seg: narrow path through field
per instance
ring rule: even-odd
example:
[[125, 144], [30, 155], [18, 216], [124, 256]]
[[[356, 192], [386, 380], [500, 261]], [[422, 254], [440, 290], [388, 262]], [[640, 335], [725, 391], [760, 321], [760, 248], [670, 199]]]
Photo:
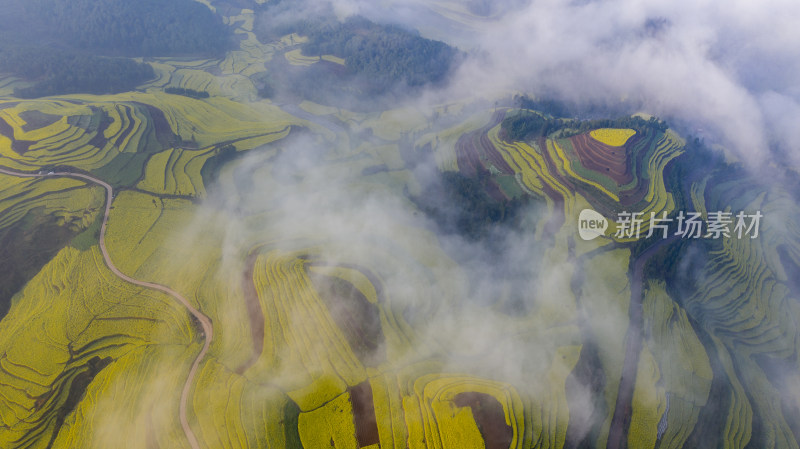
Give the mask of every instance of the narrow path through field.
[[204, 335], [204, 344], [200, 352], [195, 359], [190, 370], [182, 390], [179, 409], [180, 420], [183, 430], [192, 449], [200, 449], [198, 441], [188, 422], [187, 415], [187, 403], [190, 390], [200, 364], [208, 352], [213, 336], [213, 326], [209, 317], [198, 310], [182, 295], [168, 287], [159, 284], [137, 280], [121, 272], [112, 261], [105, 244], [105, 235], [113, 198], [113, 191], [112, 186], [101, 180], [85, 174], [66, 172], [31, 173], [19, 172], [0, 167], [0, 173], [12, 176], [37, 178], [52, 177], [68, 177], [82, 179], [104, 187], [106, 191], [106, 203], [100, 231], [99, 244], [105, 262], [109, 269], [118, 277], [130, 283], [143, 287], [160, 291], [172, 297], [182, 304], [202, 325]]

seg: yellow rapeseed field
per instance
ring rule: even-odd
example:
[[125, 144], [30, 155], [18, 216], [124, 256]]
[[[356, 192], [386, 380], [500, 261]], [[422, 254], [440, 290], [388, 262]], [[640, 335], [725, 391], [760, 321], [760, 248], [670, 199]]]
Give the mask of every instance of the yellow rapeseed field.
[[636, 130], [629, 129], [601, 128], [590, 132], [591, 137], [607, 145], [617, 147], [624, 145], [628, 140], [631, 137], [636, 134]]

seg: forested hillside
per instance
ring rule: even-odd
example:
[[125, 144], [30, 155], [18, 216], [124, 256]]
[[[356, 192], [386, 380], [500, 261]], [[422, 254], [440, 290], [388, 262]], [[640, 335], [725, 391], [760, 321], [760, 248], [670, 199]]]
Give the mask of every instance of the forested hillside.
[[[306, 56], [319, 57], [330, 55], [344, 60], [344, 73], [334, 71], [333, 75], [340, 81], [344, 80], [354, 82], [349, 92], [372, 98], [389, 93], [413, 92], [424, 86], [441, 84], [459, 63], [460, 51], [442, 42], [424, 38], [417, 33], [395, 25], [377, 24], [363, 17], [353, 16], [341, 21], [330, 10], [316, 8], [303, 2], [293, 3], [277, 1], [268, 3], [259, 10], [259, 15], [254, 31], [263, 43], [294, 31], [308, 40], [302, 46], [302, 54]], [[307, 71], [302, 76], [291, 79], [295, 91], [306, 94], [328, 84], [332, 73], [317, 69]], [[306, 10], [311, 12], [298, 14]]]
[[108, 94], [132, 90], [137, 85], [154, 77], [152, 66], [126, 58], [112, 58], [48, 48], [24, 47], [17, 47], [6, 51], [0, 51], [0, 70], [12, 73], [23, 78], [36, 81], [31, 87], [17, 89], [16, 95], [22, 98], [33, 98], [52, 95], [74, 93]]
[[176, 56], [214, 57], [222, 56], [230, 43], [231, 34], [220, 18], [204, 5], [191, 0], [141, 0], [135, 1], [111, 0], [9, 0], [4, 8], [14, 13], [0, 14], [0, 70], [32, 82], [32, 86], [18, 89], [17, 95], [26, 98], [69, 93], [86, 93], [101, 94], [127, 91], [154, 76], [152, 67], [126, 58], [133, 57]]
[[135, 1], [117, 0], [28, 0], [25, 9], [31, 21], [39, 20], [52, 32], [53, 36], [67, 42], [74, 47], [93, 50], [108, 55], [143, 56], [169, 56], [180, 55], [218, 56], [226, 49], [229, 33], [221, 18], [215, 15], [208, 7], [192, 0], [139, 0]]
[[321, 23], [310, 24], [304, 31], [309, 35], [309, 41], [303, 48], [303, 53], [312, 56], [331, 54], [345, 59], [345, 65], [350, 73], [363, 77], [368, 84], [366, 90], [373, 92], [383, 92], [399, 82], [411, 88], [442, 82], [454, 65], [458, 51], [442, 42], [427, 39], [396, 26], [375, 24], [364, 18], [356, 16], [332, 25]]

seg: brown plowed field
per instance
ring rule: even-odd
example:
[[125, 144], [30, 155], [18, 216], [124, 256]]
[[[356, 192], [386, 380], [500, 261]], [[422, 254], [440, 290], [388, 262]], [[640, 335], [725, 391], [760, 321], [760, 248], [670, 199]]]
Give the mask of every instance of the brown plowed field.
[[591, 170], [607, 175], [619, 185], [627, 184], [633, 180], [628, 163], [629, 143], [621, 147], [614, 147], [606, 145], [592, 138], [589, 133], [585, 133], [569, 138], [583, 166]]

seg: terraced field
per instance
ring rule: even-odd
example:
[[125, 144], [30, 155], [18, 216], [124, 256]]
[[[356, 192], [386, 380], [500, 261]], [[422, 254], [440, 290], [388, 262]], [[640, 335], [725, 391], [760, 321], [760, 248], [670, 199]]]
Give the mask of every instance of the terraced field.
[[[793, 447], [797, 444], [793, 421], [797, 416], [784, 414], [791, 408], [778, 390], [773, 390], [768, 379], [775, 374], [776, 367], [766, 354], [787, 354], [793, 345], [787, 344], [798, 331], [792, 318], [796, 304], [792, 299], [791, 285], [784, 281], [786, 274], [794, 266], [786, 258], [777, 263], [778, 249], [796, 231], [797, 217], [792, 213], [787, 219], [786, 234], [761, 235], [758, 239], [726, 239], [709, 251], [708, 260], [702, 271], [710, 277], [687, 302], [686, 307], [690, 313], [706, 317], [701, 328], [712, 336], [720, 365], [731, 385], [731, 398], [724, 413], [724, 442], [730, 447], [743, 447], [750, 443], [767, 438], [775, 442], [775, 447]], [[714, 211], [723, 201], [734, 208], [775, 211], [779, 204], [785, 204], [786, 197], [779, 193], [770, 198], [757, 183], [747, 184], [719, 179], [713, 182], [704, 195], [706, 207]], [[764, 363], [757, 367], [756, 359]], [[795, 247], [791, 244], [782, 248]]]
[[[2, 390], [3, 429], [0, 438], [7, 447], [35, 447], [59, 437], [63, 442], [72, 440], [81, 428], [71, 429], [77, 414], [72, 414], [89, 385], [99, 386], [92, 381], [101, 373], [104, 379], [124, 372], [131, 385], [144, 384], [148, 380], [146, 370], [137, 375], [126, 369], [126, 362], [142, 363], [141, 355], [168, 344], [190, 344], [195, 337], [195, 332], [184, 310], [178, 307], [163, 294], [131, 285], [118, 279], [106, 269], [99, 250], [95, 247], [87, 252], [71, 248], [63, 251], [23, 290], [3, 323]], [[184, 355], [177, 359], [168, 373], [172, 376], [183, 371], [189, 359]], [[96, 403], [108, 403], [114, 392], [101, 389]], [[137, 396], [137, 401], [153, 401], [145, 396]], [[102, 413], [92, 410], [94, 418], [102, 418]], [[65, 324], [63, 317], [69, 317]]]
[[[759, 342], [782, 340], [786, 332], [796, 333], [796, 326], [785, 321], [771, 325], [763, 310], [781, 310], [790, 315], [791, 306], [773, 268], [767, 268], [761, 245], [776, 245], [767, 250], [775, 257], [777, 241], [730, 238], [709, 253], [710, 261], [702, 271], [717, 273], [703, 281], [703, 292], [695, 292], [679, 307], [661, 285], [652, 285], [641, 299], [631, 296], [632, 305], [645, 300], [645, 316], [641, 331], [629, 329], [627, 339], [645, 339], [648, 343], [634, 360], [639, 360], [635, 383], [629, 407], [618, 415], [625, 421], [607, 421], [590, 432], [598, 445], [605, 443], [608, 427], [624, 427], [628, 447], [694, 447], [700, 441], [715, 441], [701, 436], [699, 428], [712, 422], [724, 437], [725, 447], [743, 447], [755, 439], [774, 442], [771, 447], [796, 447], [788, 423], [798, 415], [778, 417], [791, 407], [774, 396], [768, 393], [751, 397], [747, 390], [764, 388], [776, 368], [771, 364], [768, 373], [745, 360], [733, 361], [745, 355], [779, 350]], [[490, 124], [500, 120], [496, 117], [486, 128], [462, 137], [458, 168], [468, 174], [486, 170], [501, 176], [512, 172], [523, 191], [545, 199], [553, 213], [575, 217], [585, 202], [611, 219], [621, 210], [674, 217], [678, 186], [669, 186], [666, 179], [669, 164], [681, 160], [683, 141], [671, 131], [663, 132], [603, 129], [569, 137], [544, 137], [530, 142], [508, 141]], [[692, 186], [689, 207], [703, 212], [720, 209], [753, 211], [769, 208], [761, 186], [715, 181], [712, 189], [707, 179]], [[620, 404], [614, 405], [615, 389], [606, 382], [606, 415], [609, 419]], [[731, 408], [723, 422], [704, 411], [719, 406]], [[720, 377], [729, 379], [731, 400], [726, 403], [722, 398]], [[497, 164], [491, 157], [497, 151], [507, 164]], [[661, 312], [655, 312], [653, 298], [659, 297]], [[609, 281], [594, 279], [586, 284], [595, 286]], [[605, 374], [618, 379], [610, 364]], [[642, 237], [648, 231], [647, 219], [641, 226]], [[617, 447], [618, 440], [608, 439], [609, 447]], [[674, 332], [668, 344], [664, 331]], [[752, 343], [743, 344], [747, 334], [753, 337]], [[679, 340], [683, 347], [669, 350]], [[467, 138], [477, 143], [466, 146]], [[632, 240], [616, 238], [622, 244]], [[718, 328], [720, 322], [731, 323]]]
[[[244, 149], [255, 148], [285, 137], [293, 126], [306, 124], [268, 105], [255, 109], [224, 99], [196, 100], [175, 95], [121, 94], [113, 98], [103, 99], [75, 96], [68, 100], [11, 102], [0, 109], [0, 138], [5, 144], [0, 147], [0, 160], [4, 166], [22, 170], [48, 170], [55, 167], [69, 167], [100, 176], [117, 186], [131, 186], [139, 182], [143, 188], [154, 192], [188, 196], [201, 196], [205, 193], [199, 173], [207, 159], [215, 155], [216, 148], [225, 144], [235, 144]], [[256, 115], [274, 114], [268, 125], [251, 119]], [[50, 116], [59, 120], [47, 120]]]
[[[541, 138], [531, 142], [510, 141], [502, 137], [499, 123], [507, 112], [498, 112], [486, 127], [463, 135], [456, 146], [459, 172], [472, 176], [483, 169], [497, 176], [496, 191], [489, 191], [497, 198], [512, 197], [516, 188], [500, 181], [504, 176], [513, 176], [517, 184], [524, 192], [544, 199], [555, 218], [550, 228], [557, 229], [564, 221], [563, 217], [577, 216], [576, 195], [580, 195], [596, 210], [613, 220], [620, 211], [637, 212], [649, 218], [651, 212], [660, 217], [664, 212], [671, 214], [675, 209], [674, 198], [664, 182], [664, 172], [668, 164], [682, 153], [682, 140], [672, 132], [660, 133], [649, 130], [645, 133], [632, 135], [630, 130], [603, 130], [607, 133], [620, 132], [622, 137], [614, 141], [617, 146], [607, 145], [590, 136], [594, 131], [567, 138]], [[640, 230], [646, 234], [649, 228], [649, 220], [645, 220]]]
[[[798, 448], [800, 414], [797, 364], [800, 225], [795, 192], [765, 182], [726, 162], [705, 166], [680, 136], [655, 122], [588, 127], [584, 122], [553, 119], [561, 128], [513, 139], [502, 123], [521, 112], [495, 103], [455, 101], [431, 106], [399, 104], [387, 110], [357, 112], [286, 95], [275, 101], [257, 98], [273, 58], [298, 70], [320, 64], [344, 65], [334, 56], [307, 57], [299, 50], [306, 37], [291, 33], [265, 45], [254, 37], [255, 12], [226, 2], [209, 1], [239, 38], [238, 46], [219, 59], [150, 58], [157, 77], [133, 92], [105, 96], [73, 95], [26, 100], [11, 97], [19, 79], [0, 78], [0, 424], [1, 448], [367, 448], [371, 449], [552, 448]], [[491, 205], [529, 199], [517, 223], [503, 222], [479, 242], [439, 230], [416, 200], [436, 170], [479, 180]], [[613, 235], [621, 211], [676, 218], [679, 211], [763, 213], [759, 237], [639, 239]], [[606, 236], [586, 242], [578, 237], [577, 218], [582, 209], [593, 209], [611, 221]], [[487, 21], [462, 5], [438, 3], [432, 9], [472, 27]], [[165, 93], [167, 86], [209, 93], [201, 99]]]
[[[250, 234], [241, 242], [244, 279], [229, 291], [217, 241], [225, 237], [219, 210], [196, 223], [197, 206], [190, 200], [210, 195], [203, 172], [228, 144], [234, 153], [281, 144], [297, 125], [330, 133], [330, 126], [310, 124], [267, 106], [277, 119], [258, 126], [237, 118], [234, 102], [127, 93], [112, 100], [62, 99], [13, 104], [1, 110], [7, 127], [4, 160], [11, 168], [43, 171], [60, 166], [112, 177], [123, 190], [115, 197], [106, 236], [109, 253], [126, 277], [169, 286], [210, 317], [216, 333], [187, 388], [186, 418], [198, 446], [235, 447], [267, 441], [285, 445], [355, 447], [569, 447], [572, 416], [570, 379], [583, 357], [582, 332], [591, 332], [610, 344], [596, 354], [606, 382], [598, 394], [594, 429], [583, 437], [601, 446], [615, 434], [619, 392], [633, 388], [625, 440], [630, 447], [683, 447], [698, 439], [697, 427], [710, 421], [703, 410], [720, 402], [714, 379], [724, 375], [732, 384], [726, 422], [720, 428], [732, 448], [753, 440], [753, 422], [771, 412], [777, 421], [768, 431], [790, 446], [791, 428], [772, 399], [754, 400], [745, 392], [760, 388], [766, 399], [771, 393], [757, 373], [739, 354], [739, 341], [749, 334], [772, 352], [759, 327], [736, 323], [740, 315], [723, 312], [731, 307], [750, 307], [754, 288], [779, 284], [747, 275], [737, 300], [725, 286], [738, 271], [716, 267], [733, 260], [748, 268], [759, 261], [751, 255], [760, 241], [730, 240], [712, 252], [708, 270], [726, 276], [705, 286], [719, 289], [678, 306], [662, 283], [651, 281], [641, 299], [643, 322], [627, 330], [573, 324], [580, 313], [611, 313], [627, 323], [631, 294], [624, 282], [630, 251], [582, 243], [576, 248], [583, 267], [578, 296], [557, 306], [544, 304], [509, 324], [519, 338], [539, 345], [547, 334], [552, 361], [535, 368], [537, 382], [445, 370], [435, 349], [416, 345], [425, 326], [409, 315], [414, 308], [395, 301], [385, 280], [397, 266], [357, 260], [347, 263], [326, 261], [324, 246], [298, 234], [293, 251]], [[116, 279], [104, 265], [96, 239], [80, 246], [62, 249], [16, 298], [4, 323], [42, 321], [6, 341], [4, 373], [9, 376], [3, 439], [18, 448], [52, 441], [67, 448], [77, 440], [101, 448], [110, 437], [88, 430], [110, 424], [131, 436], [143, 430], [156, 444], [195, 447], [181, 430], [181, 384], [177, 379], [151, 386], [148, 376], [183, 379], [208, 332], [167, 295]], [[670, 133], [635, 135], [618, 147], [600, 147], [586, 135], [521, 142], [507, 141], [500, 132], [501, 112], [484, 125], [462, 135], [454, 144], [458, 169], [474, 175], [483, 169], [496, 178], [512, 177], [522, 191], [545, 199], [551, 212], [537, 238], [556, 241], [546, 260], [570, 265], [570, 217], [585, 206], [621, 210], [626, 200], [640, 211], [674, 211], [673, 191], [666, 184], [665, 167], [681, 155], [681, 141]], [[5, 197], [11, 199], [0, 224], [8, 228], [39, 207], [75, 232], [88, 232], [100, 213], [101, 192], [84, 182], [67, 178], [24, 180], [7, 177]], [[630, 356], [619, 349], [629, 334], [643, 339], [632, 381], [620, 369]], [[180, 135], [204, 117], [225, 118], [225, 110], [237, 129], [198, 128], [186, 142]], [[159, 407], [159, 421], [139, 415], [120, 425], [126, 409], [111, 398], [122, 397], [144, 409]], [[58, 315], [73, 312], [75, 298], [83, 298], [85, 312], [69, 322], [80, 330], [50, 331]], [[728, 195], [725, 182], [696, 195], [698, 208], [716, 208], [714, 195]], [[133, 163], [108, 168], [127, 152], [143, 159], [136, 177], [122, 175]], [[42, 341], [35, 354], [48, 354], [43, 360], [26, 359], [17, 352], [20, 341]], [[71, 299], [44, 314], [29, 307], [54, 295]], [[713, 306], [720, 308], [704, 320], [701, 339], [692, 320]], [[175, 240], [174, 230], [188, 228], [203, 240]], [[513, 197], [508, 186], [498, 181], [492, 194], [499, 199]], [[76, 296], [72, 283], [90, 280], [98, 284]], [[615, 158], [587, 162], [602, 151], [619, 151]], [[614, 165], [624, 179], [604, 174], [601, 163]], [[233, 185], [245, 182], [222, 172], [218, 180]], [[434, 252], [426, 263], [436, 267], [443, 254]], [[401, 234], [386, 229], [386, 242], [399, 240]], [[20, 142], [32, 142], [24, 152], [10, 148]], [[382, 159], [394, 151], [389, 147], [372, 155]], [[787, 294], [774, 286], [763, 295]], [[454, 348], [446, 337], [439, 344]]]
[[590, 132], [590, 136], [594, 139], [610, 147], [619, 147], [624, 145], [630, 138], [636, 134], [636, 130], [628, 129], [600, 128], [602, 129], [597, 129]]

